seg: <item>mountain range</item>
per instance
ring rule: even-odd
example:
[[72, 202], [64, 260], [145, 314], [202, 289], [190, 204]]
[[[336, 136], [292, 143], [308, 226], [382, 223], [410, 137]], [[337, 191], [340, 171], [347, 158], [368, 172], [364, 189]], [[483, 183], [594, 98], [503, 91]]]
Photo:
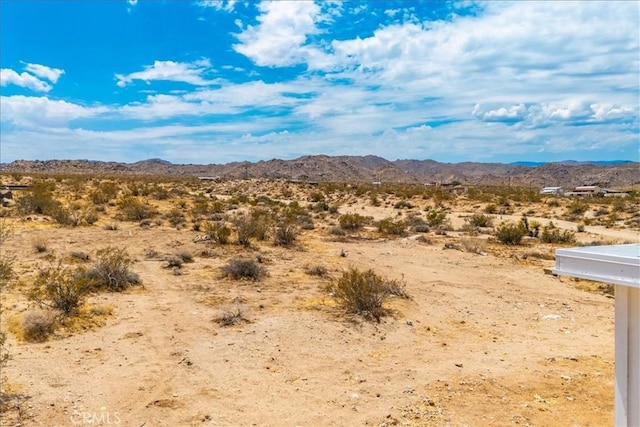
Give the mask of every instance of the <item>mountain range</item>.
[[127, 163], [81, 160], [18, 160], [0, 166], [0, 171], [4, 173], [85, 173], [111, 175], [124, 174], [142, 174], [205, 177], [217, 177], [224, 179], [264, 178], [315, 181], [369, 182], [373, 181], [419, 183], [450, 183], [455, 181], [472, 185], [512, 185], [536, 187], [549, 186], [559, 186], [598, 185], [604, 187], [628, 187], [640, 184], [640, 163], [628, 161], [596, 162], [585, 162], [569, 161], [554, 163], [518, 162], [509, 164], [468, 162], [456, 163], [443, 163], [432, 160], [399, 160], [391, 161], [373, 155], [361, 156], [343, 156], [309, 155], [290, 160], [275, 159], [255, 162], [236, 162], [224, 164], [176, 164], [160, 159], [152, 159], [131, 163]]

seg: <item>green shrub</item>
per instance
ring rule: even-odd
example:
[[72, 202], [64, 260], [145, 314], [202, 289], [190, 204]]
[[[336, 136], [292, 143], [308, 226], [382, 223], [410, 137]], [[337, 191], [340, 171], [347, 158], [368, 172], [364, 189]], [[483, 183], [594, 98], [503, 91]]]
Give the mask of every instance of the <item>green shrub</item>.
[[378, 222], [378, 231], [385, 234], [394, 235], [403, 235], [406, 228], [406, 224], [402, 221], [395, 221], [389, 217]]
[[426, 216], [426, 221], [429, 226], [433, 227], [437, 227], [445, 224], [447, 218], [447, 214], [446, 212], [432, 207], [427, 211]]
[[153, 217], [158, 213], [155, 207], [146, 202], [140, 201], [136, 196], [124, 196], [118, 204], [121, 214], [121, 219], [129, 221], [139, 221]]
[[551, 221], [549, 224], [543, 227], [540, 236], [540, 241], [544, 243], [573, 243], [576, 241], [574, 232], [570, 230], [562, 230], [557, 227]]
[[367, 223], [367, 218], [357, 213], [348, 213], [340, 216], [339, 221], [341, 228], [347, 230], [355, 230], [359, 229]]
[[75, 314], [82, 303], [85, 297], [95, 284], [87, 275], [84, 269], [78, 269], [72, 270], [70, 267], [63, 264], [62, 259], [57, 262], [52, 262], [48, 267], [41, 270], [35, 280], [34, 285], [29, 294], [30, 299], [35, 301], [42, 305], [52, 309], [58, 310], [65, 316], [70, 316]]
[[125, 249], [111, 246], [97, 251], [94, 266], [86, 272], [87, 277], [95, 281], [97, 286], [112, 291], [122, 291], [133, 285], [141, 283], [138, 275], [129, 269], [133, 262]]
[[166, 215], [165, 217], [169, 222], [172, 226], [177, 227], [177, 226], [186, 222], [186, 219], [184, 214], [182, 210], [176, 207], [177, 208], [172, 208]]
[[487, 215], [483, 214], [473, 214], [472, 216], [465, 218], [465, 222], [466, 222], [472, 226], [479, 227], [493, 227], [493, 218]]
[[44, 182], [36, 182], [17, 200], [18, 211], [24, 214], [29, 214], [33, 213], [38, 214], [49, 215], [52, 210], [60, 204], [57, 200], [54, 199], [53, 192], [55, 188], [55, 184]]
[[499, 226], [496, 231], [496, 238], [502, 243], [506, 245], [519, 245], [522, 239], [527, 233], [523, 223], [519, 222], [520, 223], [504, 223]]
[[297, 238], [297, 230], [295, 226], [290, 224], [280, 224], [275, 227], [274, 234], [274, 245], [279, 246], [287, 247], [294, 244]]
[[394, 204], [394, 208], [397, 209], [409, 209], [413, 208], [413, 206], [410, 202], [403, 200], [400, 201]]
[[256, 261], [248, 259], [233, 259], [226, 265], [222, 267], [223, 277], [229, 277], [236, 280], [243, 279], [250, 279], [256, 281], [260, 280], [265, 275], [265, 271], [263, 267], [259, 265]]
[[220, 244], [226, 244], [229, 242], [229, 238], [231, 234], [231, 229], [225, 225], [223, 221], [206, 221], [203, 227], [204, 231], [211, 241]]
[[371, 270], [362, 272], [353, 267], [349, 271], [344, 272], [342, 276], [335, 282], [330, 285], [329, 289], [341, 305], [350, 313], [359, 314], [365, 316], [365, 318], [374, 319], [379, 322], [382, 317], [388, 314], [388, 310], [383, 307], [383, 303], [390, 294], [398, 294], [402, 296], [407, 296], [402, 287], [397, 284], [397, 282], [387, 280], [376, 274]]

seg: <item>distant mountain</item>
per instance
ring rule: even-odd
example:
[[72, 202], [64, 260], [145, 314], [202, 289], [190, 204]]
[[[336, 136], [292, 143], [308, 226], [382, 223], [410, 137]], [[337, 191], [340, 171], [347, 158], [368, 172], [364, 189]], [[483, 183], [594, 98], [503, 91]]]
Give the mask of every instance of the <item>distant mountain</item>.
[[224, 179], [262, 178], [313, 181], [368, 182], [376, 181], [389, 182], [424, 183], [430, 182], [447, 183], [456, 181], [473, 185], [513, 185], [529, 187], [595, 185], [610, 187], [624, 187], [640, 184], [640, 163], [627, 161], [597, 162], [575, 162], [571, 161], [555, 163], [519, 162], [512, 164], [464, 162], [460, 163], [442, 163], [431, 160], [414, 160], [410, 159], [391, 161], [375, 156], [343, 156], [309, 155], [290, 160], [275, 159], [256, 162], [237, 162], [225, 164], [193, 165], [174, 164], [160, 159], [152, 159], [129, 164], [124, 163], [81, 160], [15, 161], [0, 168], [0, 172], [41, 173], [87, 173], [107, 175], [136, 174], [191, 176], [217, 176]]
[[511, 165], [523, 166], [532, 167], [538, 167], [546, 164], [553, 163], [568, 165], [584, 165], [582, 164], [590, 165], [609, 166], [614, 165], [631, 164], [635, 162], [628, 160], [597, 161], [584, 161], [564, 160], [566, 161], [554, 162], [539, 162], [521, 161], [509, 163]]

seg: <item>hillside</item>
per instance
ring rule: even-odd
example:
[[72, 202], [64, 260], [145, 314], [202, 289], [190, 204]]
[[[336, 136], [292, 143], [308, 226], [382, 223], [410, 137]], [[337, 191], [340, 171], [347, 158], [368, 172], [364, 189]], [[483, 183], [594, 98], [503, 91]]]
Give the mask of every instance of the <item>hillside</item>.
[[467, 162], [459, 163], [442, 163], [431, 160], [401, 160], [391, 161], [375, 156], [337, 156], [315, 155], [289, 160], [274, 159], [266, 161], [200, 165], [188, 164], [175, 164], [159, 159], [153, 159], [132, 163], [126, 163], [79, 160], [16, 161], [2, 166], [1, 171], [7, 173], [63, 173], [140, 174], [194, 176], [215, 176], [225, 179], [260, 178], [272, 178], [323, 181], [344, 181], [425, 182], [448, 182], [457, 181], [472, 184], [537, 186], [552, 185], [565, 186], [592, 185], [624, 187], [640, 184], [640, 164], [636, 162], [610, 164], [596, 164], [577, 162], [550, 163], [539, 166], [529, 166], [517, 164], [482, 163]]

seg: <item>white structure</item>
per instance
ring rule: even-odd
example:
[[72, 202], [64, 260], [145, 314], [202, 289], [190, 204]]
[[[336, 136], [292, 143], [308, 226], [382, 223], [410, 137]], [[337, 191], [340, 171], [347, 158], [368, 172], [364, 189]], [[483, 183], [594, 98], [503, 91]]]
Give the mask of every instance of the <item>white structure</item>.
[[640, 244], [624, 245], [599, 246], [556, 250], [556, 267], [552, 272], [557, 275], [564, 275], [615, 284], [615, 426], [640, 426]]
[[555, 195], [561, 195], [564, 193], [564, 189], [561, 187], [545, 187], [541, 189], [540, 194]]

